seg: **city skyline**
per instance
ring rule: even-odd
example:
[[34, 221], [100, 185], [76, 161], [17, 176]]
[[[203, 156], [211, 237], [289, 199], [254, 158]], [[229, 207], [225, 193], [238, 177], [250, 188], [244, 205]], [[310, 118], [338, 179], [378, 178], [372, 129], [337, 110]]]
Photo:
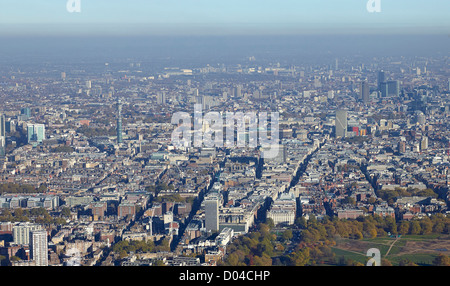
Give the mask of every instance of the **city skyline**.
[[[173, 267], [169, 276], [153, 267], [143, 270], [151, 282], [155, 274], [176, 282], [233, 280], [279, 282], [279, 267], [256, 272], [252, 268], [227, 271], [230, 266], [284, 266], [280, 279], [295, 266], [292, 276], [300, 276], [304, 266], [450, 266], [450, 34], [449, 1], [363, 0], [276, 1], [272, 0], [223, 1], [191, 0], [110, 1], [102, 0], [0, 0], [0, 266], [115, 266], [208, 266], [188, 269]], [[317, 267], [323, 275], [328, 269]]]

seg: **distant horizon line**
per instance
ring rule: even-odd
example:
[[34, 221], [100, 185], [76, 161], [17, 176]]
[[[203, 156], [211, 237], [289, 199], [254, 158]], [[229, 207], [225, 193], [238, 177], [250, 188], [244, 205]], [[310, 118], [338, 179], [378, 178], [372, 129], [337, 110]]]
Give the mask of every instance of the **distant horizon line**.
[[169, 24], [159, 23], [130, 23], [126, 24], [108, 23], [95, 24], [95, 23], [72, 24], [64, 23], [56, 23], [52, 24], [46, 23], [0, 24], [1, 29], [0, 36], [71, 36], [183, 36], [291, 36], [314, 35], [322, 35], [353, 36], [358, 35], [365, 36], [399, 35], [412, 36], [423, 36], [427, 35], [446, 36], [450, 37], [450, 27], [446, 26], [412, 26], [409, 24], [397, 25], [386, 24], [373, 26], [373, 25], [364, 26], [355, 23], [343, 24], [333, 27], [328, 25], [324, 26], [319, 24], [272, 24], [254, 23], [217, 24], [213, 25], [205, 23], [183, 23], [173, 23]]

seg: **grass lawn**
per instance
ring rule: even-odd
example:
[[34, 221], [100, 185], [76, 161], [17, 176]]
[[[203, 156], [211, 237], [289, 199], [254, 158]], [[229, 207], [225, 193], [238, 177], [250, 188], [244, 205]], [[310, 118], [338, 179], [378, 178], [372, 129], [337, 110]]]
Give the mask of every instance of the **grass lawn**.
[[[338, 239], [336, 245], [332, 248], [337, 260], [342, 257], [363, 263], [364, 265], [368, 258], [366, 255], [368, 249], [373, 248], [379, 248], [382, 258], [391, 261], [392, 265], [398, 265], [400, 261], [405, 260], [411, 261], [418, 265], [431, 265], [434, 258], [440, 253], [450, 256], [450, 236], [436, 235], [432, 234], [430, 235], [405, 235], [400, 237], [391, 248], [391, 246], [395, 239], [391, 237], [379, 237], [371, 239], [354, 240], [352, 239]], [[387, 255], [389, 249], [389, 254]]]
[[391, 261], [392, 265], [397, 266], [400, 262], [401, 261], [406, 259], [407, 260], [411, 261], [420, 266], [431, 266], [433, 262], [433, 261], [437, 255], [427, 254], [417, 254], [409, 255], [411, 254], [406, 254], [404, 255], [392, 256], [388, 257], [388, 260]]
[[338, 248], [334, 247], [332, 247], [332, 251], [335, 253], [336, 261], [337, 261], [342, 257], [347, 260], [350, 259], [364, 264], [367, 262], [368, 258], [364, 253], [359, 254], [354, 252]]

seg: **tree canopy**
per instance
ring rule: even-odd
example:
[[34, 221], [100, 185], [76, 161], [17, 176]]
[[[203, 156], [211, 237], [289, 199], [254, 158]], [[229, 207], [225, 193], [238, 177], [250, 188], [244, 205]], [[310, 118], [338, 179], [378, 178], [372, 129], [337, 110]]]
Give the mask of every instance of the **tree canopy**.
[[[386, 236], [390, 234], [410, 234], [415, 235], [438, 234], [450, 234], [450, 219], [440, 213], [427, 218], [397, 222], [391, 217], [382, 217], [377, 215], [362, 217], [354, 219], [325, 218], [321, 220], [313, 219], [305, 220], [302, 216], [295, 221], [294, 229], [300, 229], [300, 240], [294, 245], [287, 245], [292, 238], [292, 232], [289, 228], [276, 236], [270, 223], [260, 224], [256, 230], [235, 239], [227, 249], [228, 255], [222, 264], [231, 266], [268, 265], [283, 265], [292, 266], [315, 265], [326, 263], [342, 265], [360, 265], [361, 263], [350, 260], [342, 261], [336, 260], [331, 247], [336, 244], [336, 238], [342, 238], [360, 240]], [[445, 257], [436, 258], [435, 264], [445, 264], [447, 261]], [[403, 261], [403, 265], [409, 265], [411, 261]], [[389, 265], [386, 260], [383, 265]], [[287, 248], [292, 250], [286, 252]]]
[[23, 194], [32, 193], [41, 193], [45, 192], [48, 188], [44, 185], [39, 186], [41, 187], [35, 188], [34, 186], [26, 184], [8, 183], [4, 183], [0, 184], [0, 195], [6, 194], [10, 194], [25, 193]]

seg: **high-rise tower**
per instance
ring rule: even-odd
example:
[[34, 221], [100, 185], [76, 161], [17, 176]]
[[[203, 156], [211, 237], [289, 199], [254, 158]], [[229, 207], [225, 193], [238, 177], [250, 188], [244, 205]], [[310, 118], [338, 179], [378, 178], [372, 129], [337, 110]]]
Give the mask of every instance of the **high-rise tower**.
[[387, 79], [386, 78], [386, 73], [382, 70], [378, 72], [378, 88], [381, 92], [382, 88], [382, 84], [385, 83], [386, 83]]
[[28, 222], [24, 222], [13, 226], [12, 232], [14, 245], [15, 244], [19, 245], [24, 244], [29, 244], [30, 242], [30, 235], [31, 231], [38, 230], [42, 229], [39, 225], [30, 223]]
[[387, 84], [388, 91], [388, 95], [394, 97], [398, 97], [400, 94], [400, 82], [396, 80], [392, 80], [394, 81], [388, 81]]
[[369, 102], [369, 93], [370, 95], [369, 83], [367, 81], [363, 81], [362, 83], [361, 81], [361, 100], [365, 103]]
[[38, 143], [42, 143], [43, 140], [45, 140], [45, 125], [43, 124], [27, 124], [27, 133], [28, 143], [33, 143], [31, 142]]
[[347, 133], [347, 111], [345, 110], [337, 110], [336, 113], [335, 127], [336, 137], [346, 137]]
[[6, 119], [4, 115], [0, 115], [0, 157], [1, 157], [5, 156], [6, 150], [5, 152], [6, 146]]
[[47, 231], [45, 230], [35, 230], [30, 232], [30, 249], [31, 257], [35, 262], [36, 260], [36, 266], [48, 266], [48, 250]]
[[210, 198], [205, 199], [205, 223], [206, 231], [209, 232], [214, 232], [219, 230], [219, 203], [218, 198], [214, 197]]
[[123, 143], [122, 130], [122, 119], [121, 115], [122, 109], [122, 104], [120, 99], [118, 99], [118, 110], [117, 127], [117, 142], [118, 144]]

